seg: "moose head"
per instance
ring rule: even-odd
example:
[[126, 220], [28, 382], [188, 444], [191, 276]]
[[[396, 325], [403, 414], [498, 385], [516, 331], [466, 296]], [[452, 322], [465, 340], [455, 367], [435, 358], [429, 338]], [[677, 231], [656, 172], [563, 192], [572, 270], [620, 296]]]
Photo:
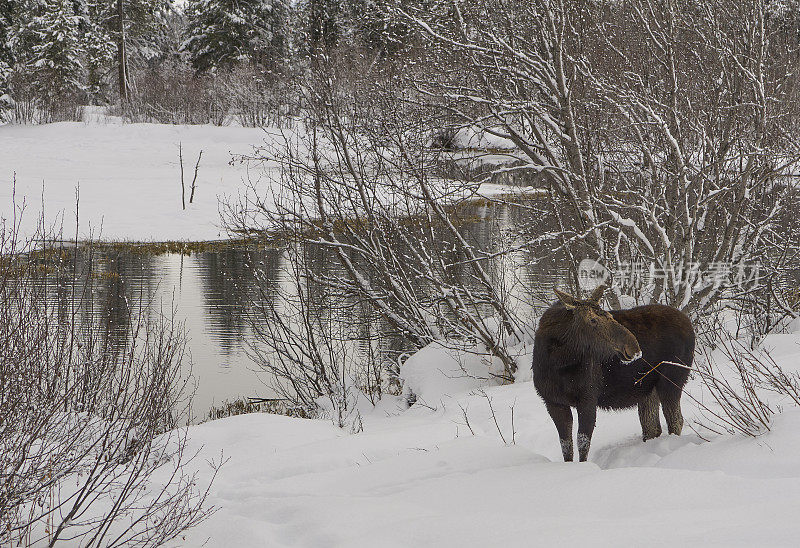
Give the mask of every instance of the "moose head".
[[575, 349], [587, 356], [591, 356], [598, 361], [603, 362], [616, 356], [625, 364], [631, 363], [642, 356], [639, 344], [633, 333], [616, 321], [610, 313], [602, 309], [599, 303], [608, 287], [601, 285], [593, 291], [590, 297], [584, 300], [578, 299], [556, 288], [554, 291], [560, 302], [565, 308], [569, 315], [565, 318], [567, 325], [562, 325], [565, 329], [567, 338], [572, 340]]

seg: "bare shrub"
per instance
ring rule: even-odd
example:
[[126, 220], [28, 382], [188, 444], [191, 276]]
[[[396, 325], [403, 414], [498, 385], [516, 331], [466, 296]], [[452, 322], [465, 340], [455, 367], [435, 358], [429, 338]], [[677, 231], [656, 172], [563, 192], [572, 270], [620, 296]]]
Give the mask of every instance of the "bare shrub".
[[[777, 17], [760, 1], [664, 2], [648, 0], [625, 2], [478, 1], [398, 9], [427, 41], [425, 71], [416, 73], [415, 88], [431, 109], [448, 113], [461, 124], [514, 142], [521, 163], [513, 169], [527, 171], [551, 191], [551, 215], [557, 218], [560, 230], [530, 235], [530, 248], [543, 257], [562, 251], [576, 269], [582, 258], [598, 259], [619, 274], [632, 264], [652, 265], [658, 276], [644, 276], [632, 292], [642, 302], [656, 301], [675, 306], [696, 316], [706, 313], [725, 294], [761, 289], [797, 258], [798, 240], [788, 221], [798, 204], [792, 174], [800, 155], [793, 133], [798, 121], [795, 100], [798, 79], [797, 48], [789, 46], [797, 24]], [[731, 275], [699, 275], [698, 270], [749, 267], [762, 266], [760, 275], [748, 284], [737, 283]]]
[[220, 90], [230, 103], [232, 113], [243, 127], [287, 127], [294, 117], [298, 116], [297, 94], [292, 76], [267, 70], [258, 66], [244, 65], [232, 69], [223, 80]]
[[785, 274], [774, 280], [770, 278], [766, 282], [749, 291], [741, 292], [737, 295], [731, 297], [725, 304], [734, 312], [736, 320], [736, 337], [749, 336], [751, 348], [757, 348], [767, 334], [781, 332], [797, 316], [800, 305], [794, 285], [795, 281]]
[[[342, 294], [335, 289], [316, 282], [310, 274], [315, 255], [319, 256], [319, 250], [292, 246], [287, 252], [292, 257], [288, 262], [286, 275], [288, 284], [285, 289], [273, 289], [263, 282], [259, 284], [260, 296], [252, 310], [251, 323], [255, 337], [249, 346], [252, 359], [270, 373], [272, 387], [288, 405], [291, 414], [302, 416], [320, 416], [330, 411], [338, 426], [345, 427], [357, 396], [357, 388], [368, 394], [381, 389], [380, 383], [370, 386], [371, 377], [358, 377], [370, 368], [360, 368], [356, 350], [348, 340], [341, 317], [334, 317], [345, 307], [341, 305]], [[320, 406], [322, 399], [328, 403]]]
[[[711, 397], [709, 402], [690, 396], [699, 406], [704, 419], [695, 422], [701, 429], [715, 433], [741, 434], [754, 437], [769, 431], [774, 414], [780, 411], [780, 404], [767, 395], [771, 393], [778, 396], [788, 404], [800, 406], [800, 377], [795, 373], [787, 373], [779, 366], [768, 352], [762, 349], [754, 350], [749, 344], [731, 337], [721, 337], [715, 350], [704, 349], [704, 360], [699, 360], [695, 372], [702, 382], [703, 394]], [[722, 359], [717, 359], [715, 353], [720, 354]]]
[[229, 70], [224, 70], [211, 74], [199, 74], [180, 63], [167, 63], [156, 67], [147, 67], [135, 70], [132, 77], [130, 97], [121, 107], [121, 114], [132, 122], [144, 122], [174, 124], [211, 124], [219, 126], [237, 122], [244, 127], [286, 127], [297, 114], [297, 96], [291, 75], [274, 73], [254, 65], [241, 65]]
[[[341, 71], [341, 62], [320, 58], [300, 89], [305, 120], [247, 159], [251, 162], [275, 161], [281, 166], [271, 191], [260, 188], [260, 180], [251, 180], [249, 192], [224, 205], [223, 213], [228, 229], [236, 233], [269, 232], [287, 240], [287, 273], [293, 287], [278, 305], [265, 296], [257, 309], [261, 317], [253, 323], [258, 343], [254, 348], [254, 359], [284, 382], [278, 393], [311, 410], [320, 396], [328, 398], [339, 416], [362, 395], [374, 401], [396, 381], [396, 357], [436, 340], [458, 348], [478, 347], [499, 358], [506, 367], [499, 380], [512, 382], [517, 362], [506, 346], [521, 341], [523, 329], [511, 306], [509, 287], [518, 281], [504, 271], [498, 248], [483, 249], [467, 225], [476, 220], [468, 217], [463, 206], [471, 204], [477, 186], [471, 182], [431, 177], [431, 167], [437, 163], [439, 151], [427, 149], [431, 134], [425, 120], [414, 114], [414, 105], [403, 101], [392, 77], [380, 72]], [[324, 313], [349, 318], [347, 322], [357, 333], [343, 331]], [[403, 342], [390, 350], [375, 351], [374, 343], [388, 338]], [[363, 345], [364, 357], [351, 349], [353, 340]], [[496, 239], [485, 245], [506, 246], [507, 242]], [[354, 326], [354, 317], [369, 318]], [[320, 307], [328, 307], [320, 318]]]
[[132, 86], [129, 99], [121, 105], [122, 115], [132, 122], [142, 122], [172, 124], [205, 124], [224, 125], [229, 120], [229, 110], [224, 94], [215, 78], [198, 74], [181, 64], [166, 64], [153, 68], [144, 68], [134, 72], [131, 80]]
[[65, 121], [80, 121], [80, 107], [85, 97], [80, 93], [58, 94], [44, 93], [39, 85], [27, 81], [21, 74], [13, 74], [9, 81], [10, 86], [13, 90], [13, 101], [8, 105], [1, 105], [8, 108], [0, 108], [0, 122], [6, 122], [14, 124], [42, 124]]
[[158, 546], [204, 519], [211, 510], [203, 508], [207, 492], [197, 487], [195, 475], [184, 470], [194, 456], [186, 452], [185, 434], [175, 427], [184, 421], [189, 395], [180, 374], [186, 335], [171, 314], [148, 314], [145, 302], [121, 312], [122, 323], [99, 333], [93, 326], [93, 276], [80, 276], [74, 251], [33, 245], [33, 239], [20, 240], [14, 220], [0, 229], [0, 409], [0, 524], [0, 543], [30, 544], [72, 542], [96, 546]]

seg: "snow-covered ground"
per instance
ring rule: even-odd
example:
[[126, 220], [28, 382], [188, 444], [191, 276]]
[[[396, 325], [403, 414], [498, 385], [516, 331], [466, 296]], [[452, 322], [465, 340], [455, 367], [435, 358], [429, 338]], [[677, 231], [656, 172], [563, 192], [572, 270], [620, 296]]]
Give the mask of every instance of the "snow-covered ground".
[[[259, 191], [266, 191], [270, 182], [264, 175], [272, 166], [265, 163], [244, 163], [236, 159], [253, 153], [253, 149], [280, 137], [277, 130], [208, 125], [184, 126], [153, 124], [123, 124], [119, 120], [92, 112], [85, 122], [65, 122], [34, 126], [0, 125], [0, 218], [12, 219], [12, 192], [18, 208], [25, 203], [22, 227], [24, 234], [33, 234], [43, 207], [48, 225], [64, 228], [64, 238], [75, 239], [76, 189], [80, 190], [79, 239], [96, 238], [107, 240], [151, 241], [202, 241], [227, 237], [220, 221], [219, 198], [234, 199], [247, 190], [246, 180], [258, 181]], [[487, 196], [520, 192], [501, 185], [484, 185], [480, 193]], [[194, 202], [189, 204], [190, 185], [194, 176], [194, 166], [202, 150]], [[186, 209], [182, 210], [179, 144], [183, 155]], [[16, 175], [16, 189], [11, 185]]]
[[[16, 201], [18, 206], [25, 200], [26, 212], [23, 218], [23, 230], [27, 235], [33, 232], [43, 205], [48, 223], [63, 223], [65, 238], [75, 238], [76, 187], [80, 189], [80, 238], [85, 239], [90, 233], [102, 239], [152, 241], [181, 240], [201, 241], [226, 237], [219, 220], [218, 196], [234, 196], [245, 188], [243, 182], [248, 176], [247, 164], [231, 162], [233, 156], [252, 153], [253, 147], [272, 137], [266, 130], [240, 127], [190, 126], [115, 123], [112, 119], [100, 122], [66, 122], [35, 126], [0, 125], [0, 217], [12, 218], [12, 179], [16, 172]], [[182, 210], [179, 145], [183, 148], [187, 208]], [[203, 153], [199, 168], [194, 202], [189, 204], [189, 187], [194, 175], [194, 167], [201, 149]]]
[[[520, 380], [511, 386], [496, 386], [487, 379], [490, 367], [474, 355], [453, 355], [435, 345], [419, 352], [402, 367], [406, 390], [414, 392], [418, 403], [407, 409], [402, 396], [387, 396], [377, 407], [361, 404], [358, 434], [337, 428], [329, 420], [304, 420], [264, 414], [243, 415], [187, 428], [189, 449], [199, 452], [199, 486], [208, 482], [211, 472], [203, 460], [227, 459], [210, 491], [209, 504], [218, 507], [213, 517], [174, 541], [175, 546], [340, 546], [344, 547], [425, 546], [641, 546], [685, 544], [711, 546], [796, 546], [800, 535], [800, 410], [773, 395], [772, 407], [779, 410], [769, 432], [758, 437], [712, 436], [708, 443], [687, 427], [681, 437], [668, 436], [642, 443], [636, 410], [599, 414], [589, 463], [562, 463], [555, 429], [529, 379], [530, 346], [519, 346]], [[233, 155], [246, 154], [270, 135], [262, 130], [231, 127], [118, 124], [105, 119], [101, 122], [0, 127], [0, 179], [0, 217], [11, 218], [12, 173], [17, 175], [16, 200], [26, 200], [25, 231], [32, 230], [42, 204], [51, 223], [62, 213], [67, 236], [73, 231], [75, 188], [80, 183], [80, 235], [132, 240], [213, 239], [225, 236], [219, 225], [218, 197], [242, 192], [248, 173], [246, 165], [229, 163]], [[765, 344], [786, 371], [800, 371], [800, 335], [770, 335]], [[178, 143], [182, 143], [188, 183], [199, 151], [203, 150], [195, 203], [181, 210]], [[703, 418], [698, 406], [685, 396], [683, 406], [688, 425]], [[687, 390], [698, 399], [705, 397], [696, 379]], [[503, 193], [503, 188], [486, 187], [486, 192]], [[481, 378], [465, 375], [461, 366]]]
[[[334, 546], [351, 547], [418, 546], [474, 547], [499, 546], [797, 546], [800, 531], [800, 410], [786, 402], [772, 402], [784, 410], [774, 420], [771, 431], [756, 438], [724, 435], [705, 442], [688, 427], [680, 437], [666, 435], [643, 444], [635, 410], [618, 413], [600, 412], [588, 463], [563, 463], [554, 426], [529, 380], [503, 387], [462, 375], [459, 362], [470, 372], [480, 369], [479, 359], [454, 360], [444, 349], [429, 347], [407, 362], [407, 378], [420, 400], [407, 410], [399, 397], [387, 398], [371, 411], [362, 408], [363, 431], [352, 435], [323, 420], [305, 420], [260, 414], [238, 416], [189, 428], [189, 445], [209, 459], [229, 458], [212, 487], [210, 501], [219, 511], [174, 544], [185, 546]], [[779, 362], [789, 371], [800, 370], [800, 338], [796, 335], [775, 335], [766, 342]], [[689, 424], [702, 417], [696, 405], [684, 396], [684, 414]], [[529, 360], [529, 347], [520, 348], [520, 365]], [[703, 398], [697, 379], [690, 386], [691, 394]], [[494, 425], [489, 400], [499, 423]]]

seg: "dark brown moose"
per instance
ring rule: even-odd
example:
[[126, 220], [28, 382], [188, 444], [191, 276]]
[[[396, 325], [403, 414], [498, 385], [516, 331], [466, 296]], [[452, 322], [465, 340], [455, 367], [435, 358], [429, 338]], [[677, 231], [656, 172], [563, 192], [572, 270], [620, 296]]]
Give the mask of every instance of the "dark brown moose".
[[558, 432], [565, 461], [573, 461], [572, 406], [578, 410], [578, 449], [580, 462], [587, 459], [598, 407], [605, 409], [622, 409], [638, 406], [644, 441], [660, 436], [662, 431], [658, 411], [661, 404], [670, 434], [680, 434], [683, 426], [680, 399], [690, 370], [677, 364], [692, 365], [696, 336], [689, 318], [683, 313], [671, 307], [655, 304], [624, 310], [605, 311], [598, 304], [606, 288], [600, 285], [587, 300], [581, 300], [555, 289], [558, 301], [545, 311], [536, 330], [533, 354], [533, 379], [536, 390], [544, 401]]

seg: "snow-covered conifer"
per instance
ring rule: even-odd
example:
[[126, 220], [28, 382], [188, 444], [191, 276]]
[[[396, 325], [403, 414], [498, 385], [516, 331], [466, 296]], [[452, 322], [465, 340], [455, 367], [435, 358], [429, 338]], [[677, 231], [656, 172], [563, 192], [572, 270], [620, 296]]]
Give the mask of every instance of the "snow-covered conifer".
[[281, 61], [286, 44], [286, 23], [288, 8], [286, 4], [280, 0], [191, 0], [187, 5], [186, 12], [188, 19], [187, 33], [182, 49], [189, 53], [193, 66], [199, 71], [206, 71], [217, 67], [229, 68], [241, 62], [253, 62], [260, 65], [273, 66]]
[[[11, 73], [12, 57], [11, 50], [8, 43], [10, 38], [8, 32], [11, 27], [14, 2], [10, 0], [0, 0], [0, 97], [4, 97], [8, 96], [8, 79]], [[8, 101], [0, 100], [0, 109], [3, 109], [3, 103]]]
[[20, 2], [17, 11], [17, 20], [11, 31], [10, 45], [14, 54], [16, 65], [15, 70], [29, 75], [29, 83], [39, 94], [42, 99], [51, 100], [76, 94], [84, 89], [83, 46], [80, 29], [80, 16], [76, 15], [71, 0], [43, 0], [39, 2]]

